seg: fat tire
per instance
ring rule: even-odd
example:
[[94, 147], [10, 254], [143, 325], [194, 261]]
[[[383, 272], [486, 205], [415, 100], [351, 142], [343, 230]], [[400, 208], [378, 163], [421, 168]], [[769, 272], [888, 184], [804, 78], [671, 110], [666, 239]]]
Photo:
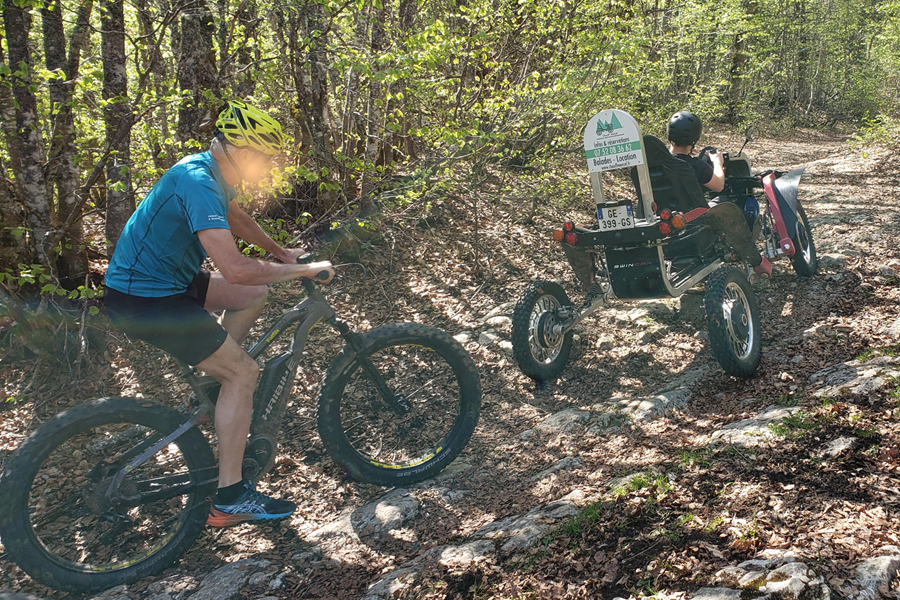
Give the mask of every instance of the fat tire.
[[815, 245], [812, 233], [805, 211], [802, 206], [798, 202], [797, 207], [798, 217], [809, 238], [810, 252], [810, 261], [807, 262], [801, 249], [801, 243], [799, 233], [792, 239], [795, 249], [795, 253], [791, 257], [791, 261], [793, 268], [797, 274], [803, 277], [813, 277], [818, 271], [818, 262]]
[[[195, 504], [186, 508], [189, 513], [182, 526], [165, 546], [144, 560], [132, 565], [111, 571], [97, 572], [56, 560], [35, 536], [30, 524], [28, 501], [32, 483], [42, 464], [63, 442], [91, 428], [114, 423], [135, 423], [166, 433], [173, 431], [185, 420], [185, 414], [161, 404], [144, 399], [115, 397], [108, 397], [77, 406], [56, 415], [31, 435], [12, 456], [0, 477], [0, 527], [0, 536], [11, 560], [40, 584], [63, 591], [84, 593], [104, 590], [159, 573], [176, 561], [191, 547], [206, 524], [209, 509], [205, 498], [215, 493], [215, 481], [199, 490], [194, 497]], [[205, 438], [196, 427], [187, 431], [175, 441], [191, 472], [203, 472], [216, 466], [215, 458]]]
[[518, 300], [514, 309], [512, 323], [512, 340], [514, 357], [521, 372], [535, 381], [539, 384], [557, 379], [565, 368], [569, 358], [573, 341], [573, 334], [571, 330], [565, 333], [562, 341], [559, 355], [552, 361], [548, 363], [538, 362], [532, 355], [529, 343], [530, 318], [535, 306], [542, 296], [551, 295], [563, 306], [571, 306], [572, 302], [563, 288], [555, 282], [539, 281], [529, 285]]
[[[733, 267], [721, 267], [712, 273], [707, 281], [704, 301], [711, 350], [717, 361], [727, 374], [744, 379], [751, 377], [757, 370], [761, 357], [761, 327], [760, 312], [756, 296], [748, 280], [741, 271]], [[737, 357], [730, 342], [730, 336], [724, 318], [723, 307], [725, 290], [729, 283], [735, 283], [740, 286], [750, 306], [750, 317], [754, 325], [753, 329], [752, 350], [746, 358]]]
[[367, 354], [398, 344], [413, 344], [432, 349], [448, 363], [457, 377], [460, 391], [460, 412], [455, 419], [451, 437], [440, 451], [427, 461], [411, 467], [391, 469], [375, 466], [357, 451], [347, 439], [342, 427], [340, 409], [344, 390], [351, 376], [360, 366], [353, 349], [346, 346], [329, 367], [318, 401], [318, 432], [323, 445], [331, 458], [346, 470], [348, 476], [357, 481], [389, 487], [414, 484], [433, 477], [449, 465], [465, 448], [478, 423], [482, 394], [479, 371], [472, 358], [459, 342], [442, 330], [429, 326], [413, 323], [393, 323], [376, 328], [362, 336], [362, 347]]

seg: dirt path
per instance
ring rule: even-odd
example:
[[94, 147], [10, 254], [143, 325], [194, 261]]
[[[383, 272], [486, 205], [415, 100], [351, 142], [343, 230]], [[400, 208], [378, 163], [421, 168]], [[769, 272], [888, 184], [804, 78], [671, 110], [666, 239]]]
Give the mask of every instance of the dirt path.
[[[485, 395], [481, 423], [471, 443], [450, 474], [409, 491], [406, 515], [389, 528], [329, 538], [344, 516], [385, 494], [386, 490], [345, 481], [324, 453], [314, 431], [314, 399], [323, 369], [338, 350], [338, 341], [320, 330], [312, 343], [286, 424], [281, 461], [262, 489], [300, 500], [301, 510], [286, 524], [205, 533], [181, 563], [159, 576], [128, 587], [124, 598], [148, 598], [160, 592], [159, 581], [180, 581], [170, 600], [189, 596], [205, 573], [228, 562], [251, 556], [270, 561], [269, 576], [243, 588], [243, 597], [358, 598], [384, 572], [437, 546], [461, 541], [486, 524], [564, 496], [577, 487], [585, 496], [606, 491], [611, 478], [652, 468], [685, 479], [664, 517], [625, 513], [637, 504], [626, 496], [609, 506], [603, 522], [623, 524], [624, 537], [647, 541], [630, 546], [605, 528], [584, 528], [554, 552], [529, 558], [527, 568], [503, 564], [462, 578], [451, 570], [437, 573], [409, 594], [451, 598], [478, 580], [486, 597], [505, 595], [509, 585], [540, 591], [544, 583], [572, 584], [589, 597], [644, 589], [640, 573], [592, 588], [587, 574], [564, 566], [605, 546], [607, 555], [639, 555], [629, 569], [648, 569], [665, 554], [679, 568], [649, 577], [652, 585], [691, 590], [699, 585], [695, 578], [733, 558], [788, 544], [820, 554], [835, 538], [812, 530], [837, 530], [866, 510], [881, 509], [880, 537], [841, 530], [846, 543], [833, 551], [832, 564], [871, 554], [883, 541], [900, 542], [900, 527], [890, 522], [894, 502], [876, 492], [856, 493], [879, 455], [871, 447], [887, 448], [900, 439], [887, 399], [851, 405], [855, 430], [871, 426], [877, 433], [850, 464], [836, 466], [827, 481], [845, 491], [823, 498], [825, 483], [784, 475], [805, 451], [821, 442], [800, 435], [756, 454], [749, 472], [741, 459], [706, 451], [710, 433], [775, 403], [818, 410], [822, 401], [805, 393], [811, 373], [889, 343], [877, 334], [878, 328], [897, 318], [900, 289], [878, 269], [899, 256], [897, 230], [900, 183], [877, 155], [864, 159], [847, 151], [844, 139], [802, 132], [791, 140], [760, 140], [749, 150], [756, 166], [810, 166], [802, 188], [819, 248], [829, 270], [810, 280], [795, 278], [786, 262], [759, 296], [764, 312], [764, 361], [757, 378], [740, 383], [711, 368], [688, 408], [642, 427], [625, 426], [599, 437], [577, 422], [569, 430], [519, 437], [548, 416], [567, 408], [588, 409], [623, 397], [647, 395], [687, 370], [713, 363], [704, 341], [698, 294], [688, 294], [681, 303], [619, 304], [582, 325], [573, 362], [557, 383], [538, 390], [516, 370], [504, 344], [510, 322], [501, 313], [485, 325], [476, 320], [515, 298], [528, 280], [572, 280], [560, 252], [547, 242], [547, 228], [589, 205], [589, 188], [566, 209], [561, 201], [541, 206], [532, 225], [521, 225], [526, 193], [498, 178], [491, 201], [478, 207], [480, 237], [473, 242], [471, 198], [448, 197], [434, 214], [434, 227], [396, 227], [393, 239], [363, 257], [372, 274], [366, 283], [354, 275], [328, 292], [341, 314], [365, 328], [396, 320], [421, 320], [470, 337], [467, 345], [481, 368]], [[0, 414], [0, 460], [36, 423], [69, 404], [109, 394], [173, 395], [179, 387], [158, 369], [162, 356], [143, 346], [125, 344], [95, 362], [93, 375], [73, 390], [64, 376], [49, 366], [25, 359], [6, 367], [4, 396], [21, 400]], [[688, 542], [659, 545], [656, 530], [687, 514], [696, 519], [696, 552]], [[0, 556], [0, 589], [25, 589], [56, 599], [65, 596], [37, 587]], [[769, 523], [759, 515], [777, 496], [778, 523]], [[281, 304], [297, 297], [292, 289], [282, 285], [273, 295]], [[568, 458], [566, 467], [536, 479], [536, 475]], [[757, 522], [754, 536], [730, 531]], [[715, 142], [726, 149], [737, 141], [723, 136]], [[732, 547], [736, 536], [757, 541]], [[579, 163], [568, 166], [581, 180]]]

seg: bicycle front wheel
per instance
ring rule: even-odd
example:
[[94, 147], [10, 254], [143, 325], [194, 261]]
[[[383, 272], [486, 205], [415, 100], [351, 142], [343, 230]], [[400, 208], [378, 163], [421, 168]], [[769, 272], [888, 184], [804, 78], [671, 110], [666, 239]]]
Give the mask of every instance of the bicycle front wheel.
[[390, 390], [405, 401], [408, 410], [401, 416], [385, 402], [354, 351], [348, 347], [332, 363], [318, 401], [318, 428], [323, 444], [333, 460], [344, 467], [352, 478], [364, 482], [387, 486], [412, 484], [436, 475], [458, 456], [468, 442], [477, 424], [481, 401], [480, 377], [473, 360], [460, 343], [439, 329], [414, 323], [399, 323], [379, 327], [363, 336], [363, 354], [368, 356]]
[[117, 486], [115, 481], [120, 469], [176, 429], [186, 419], [186, 415], [156, 402], [135, 398], [104, 398], [64, 411], [45, 423], [13, 454], [0, 479], [0, 536], [11, 560], [42, 585], [65, 591], [84, 592], [103, 590], [159, 572], [179, 558], [192, 545], [206, 523], [209, 508], [207, 497], [215, 492], [216, 463], [207, 441], [196, 427], [189, 430], [128, 473]]

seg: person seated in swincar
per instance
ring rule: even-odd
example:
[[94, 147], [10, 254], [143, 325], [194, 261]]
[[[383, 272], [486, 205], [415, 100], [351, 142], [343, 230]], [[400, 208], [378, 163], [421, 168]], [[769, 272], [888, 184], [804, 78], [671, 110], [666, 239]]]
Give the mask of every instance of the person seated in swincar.
[[700, 118], [689, 111], [680, 111], [671, 116], [667, 123], [667, 138], [669, 142], [669, 150], [673, 156], [690, 164], [694, 171], [700, 184], [713, 192], [720, 192], [724, 189], [725, 179], [723, 155], [710, 149], [707, 154], [712, 164], [692, 155], [695, 147], [702, 134], [702, 122]]

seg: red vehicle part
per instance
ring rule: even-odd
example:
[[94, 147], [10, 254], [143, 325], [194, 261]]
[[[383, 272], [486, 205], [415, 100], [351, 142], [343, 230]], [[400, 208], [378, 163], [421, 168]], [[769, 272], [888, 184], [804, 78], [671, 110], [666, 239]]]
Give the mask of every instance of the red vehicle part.
[[768, 203], [769, 209], [773, 215], [776, 232], [780, 240], [780, 250], [789, 256], [793, 256], [796, 252], [792, 241], [788, 233], [780, 207], [776, 197], [774, 186], [774, 182], [777, 178], [774, 174], [770, 174], [763, 178], [763, 184]]

